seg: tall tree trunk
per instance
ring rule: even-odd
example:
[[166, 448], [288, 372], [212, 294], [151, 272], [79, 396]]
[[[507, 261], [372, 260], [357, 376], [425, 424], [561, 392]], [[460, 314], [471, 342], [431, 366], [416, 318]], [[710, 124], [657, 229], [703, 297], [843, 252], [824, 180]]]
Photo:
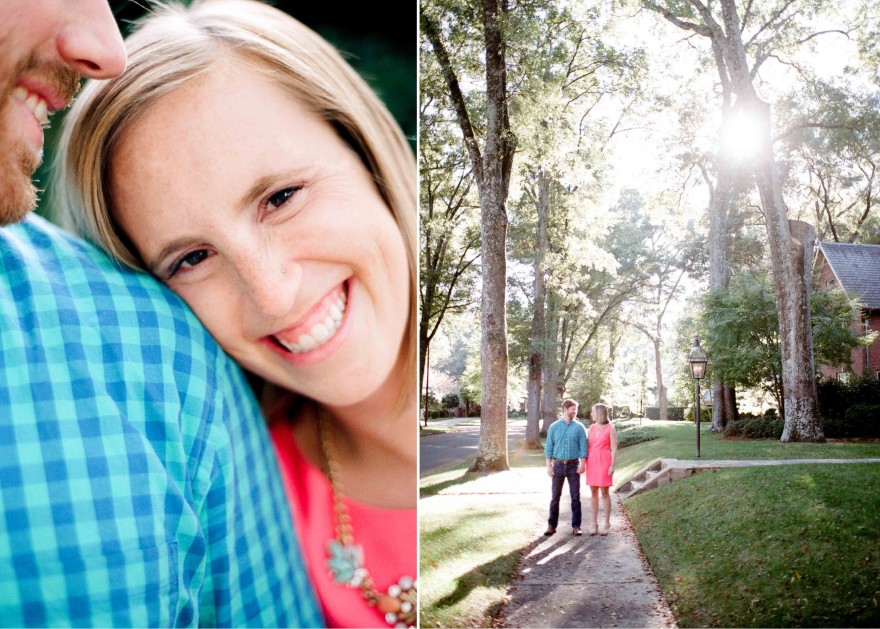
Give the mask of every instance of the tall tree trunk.
[[661, 345], [659, 336], [652, 339], [654, 348], [655, 368], [657, 391], [657, 396], [660, 416], [660, 420], [665, 421], [668, 419], [668, 409], [666, 388], [663, 383], [663, 379], [661, 359]]
[[543, 343], [544, 355], [542, 377], [543, 381], [542, 386], [543, 406], [542, 413], [543, 420], [541, 433], [544, 437], [549, 427], [557, 418], [558, 401], [556, 396], [557, 390], [556, 375], [558, 371], [559, 358], [557, 352], [557, 344], [559, 324], [556, 295], [552, 289], [547, 289], [546, 296], [545, 336]]
[[507, 105], [505, 49], [501, 13], [506, 7], [503, 0], [482, 0], [486, 59], [486, 137], [481, 180], [479, 191], [482, 223], [481, 230], [482, 289], [481, 300], [482, 335], [481, 340], [482, 398], [481, 429], [477, 455], [470, 471], [493, 471], [509, 469], [507, 450], [507, 392], [508, 362], [506, 308], [506, 251], [507, 219], [506, 202], [513, 151], [510, 145]]
[[[785, 424], [781, 441], [824, 441], [824, 436], [819, 419], [810, 315], [810, 296], [813, 248], [815, 243], [815, 229], [807, 222], [788, 220], [790, 235], [790, 256], [792, 263], [792, 281], [787, 290], [788, 301], [784, 312], [788, 325], [780, 328], [780, 333], [786, 332], [788, 343], [782, 345]], [[780, 322], [784, 314], [780, 308]]]
[[526, 449], [541, 449], [540, 430], [541, 384], [543, 360], [543, 349], [545, 332], [544, 297], [545, 288], [544, 277], [544, 260], [548, 245], [549, 178], [543, 171], [539, 174], [537, 206], [536, 207], [538, 220], [537, 231], [537, 248], [535, 258], [533, 289], [534, 300], [533, 304], [534, 310], [531, 327], [530, 351], [528, 364], [526, 445]]
[[424, 375], [426, 367], [426, 361], [427, 353], [430, 342], [428, 338], [429, 317], [428, 308], [426, 305], [420, 313], [419, 332], [419, 384], [420, 390], [424, 391]]
[[737, 404], [735, 387], [726, 383], [723, 388], [723, 397], [721, 398], [725, 411], [724, 413], [726, 422], [733, 422], [738, 421], [739, 417]]
[[[724, 291], [728, 288], [731, 274], [730, 266], [727, 254], [728, 242], [728, 219], [732, 202], [733, 170], [728, 161], [722, 158], [718, 160], [717, 179], [714, 188], [710, 189], [710, 293]], [[713, 397], [712, 420], [709, 432], [720, 432], [733, 417], [727, 412], [729, 406], [724, 403], [725, 384], [716, 378], [712, 384]], [[725, 102], [722, 112], [722, 128], [730, 114], [730, 107]]]
[[824, 441], [818, 411], [809, 306], [809, 283], [803, 280], [809, 277], [814, 232], [806, 223], [792, 221], [793, 233], [789, 224], [772, 143], [770, 106], [759, 98], [754, 88], [748, 67], [735, 0], [721, 0], [726, 36], [724, 40], [726, 60], [738, 106], [746, 109], [756, 116], [760, 126], [759, 146], [755, 163], [756, 177], [767, 229], [773, 279], [779, 317], [785, 425], [781, 441]]

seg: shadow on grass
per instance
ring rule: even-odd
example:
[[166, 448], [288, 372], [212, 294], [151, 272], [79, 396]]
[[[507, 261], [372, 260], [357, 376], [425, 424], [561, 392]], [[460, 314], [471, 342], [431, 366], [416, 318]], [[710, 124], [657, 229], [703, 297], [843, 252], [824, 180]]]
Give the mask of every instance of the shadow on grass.
[[435, 495], [447, 488], [464, 483], [479, 477], [483, 473], [471, 473], [465, 468], [460, 475], [445, 481], [423, 487], [420, 490], [420, 497], [427, 497]]
[[[443, 608], [452, 606], [463, 600], [475, 589], [479, 587], [497, 587], [507, 589], [510, 585], [514, 570], [521, 557], [531, 544], [527, 545], [500, 556], [473, 569], [457, 578], [455, 590], [437, 601], [433, 606], [437, 608]], [[494, 604], [490, 613], [494, 618], [501, 609], [501, 603]]]

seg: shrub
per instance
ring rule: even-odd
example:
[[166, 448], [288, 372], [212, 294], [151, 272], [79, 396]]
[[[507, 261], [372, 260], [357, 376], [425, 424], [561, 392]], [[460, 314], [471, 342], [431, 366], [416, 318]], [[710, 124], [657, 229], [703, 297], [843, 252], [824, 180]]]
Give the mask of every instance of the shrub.
[[763, 417], [749, 417], [745, 418], [741, 417], [738, 421], [728, 423], [724, 430], [724, 436], [749, 438], [754, 439], [770, 438], [777, 439], [781, 438], [784, 426], [784, 422], [781, 418], [767, 419]]
[[668, 420], [673, 421], [685, 421], [685, 407], [668, 407], [667, 412]]
[[460, 400], [458, 395], [454, 393], [449, 393], [444, 395], [441, 401], [442, 406], [448, 409], [452, 409], [456, 408], [460, 406]]
[[847, 438], [866, 437], [871, 438], [880, 437], [880, 405], [872, 404], [856, 404], [849, 407], [841, 418], [822, 418], [822, 427], [826, 437], [835, 438]]
[[[667, 407], [667, 419], [673, 421], [685, 421], [685, 407]], [[660, 420], [660, 411], [659, 407], [645, 407], [645, 417], [652, 420]]]
[[[700, 412], [700, 419], [701, 423], [711, 422], [711, 411], [705, 407], [701, 407]], [[686, 421], [693, 422], [694, 418], [695, 411], [693, 407], [689, 407], [684, 413], [684, 418]]]
[[776, 408], [770, 407], [763, 413], [763, 418], [767, 420], [774, 420], [778, 418], [778, 413]]
[[612, 421], [612, 423], [618, 433], [618, 435], [622, 432], [627, 431], [631, 429], [639, 426], [639, 419], [631, 419], [625, 420], [617, 419]]
[[618, 448], [628, 447], [635, 444], [657, 439], [661, 436], [655, 428], [645, 427], [634, 427], [618, 434]]
[[614, 414], [616, 418], [623, 419], [628, 419], [633, 417], [633, 414], [631, 410], [628, 406], [616, 406], [614, 409]]
[[842, 419], [849, 408], [856, 405], [880, 405], [880, 380], [868, 376], [866, 377], [852, 378], [847, 384], [836, 380], [821, 378], [817, 383], [818, 402], [821, 416], [825, 419], [833, 418]]

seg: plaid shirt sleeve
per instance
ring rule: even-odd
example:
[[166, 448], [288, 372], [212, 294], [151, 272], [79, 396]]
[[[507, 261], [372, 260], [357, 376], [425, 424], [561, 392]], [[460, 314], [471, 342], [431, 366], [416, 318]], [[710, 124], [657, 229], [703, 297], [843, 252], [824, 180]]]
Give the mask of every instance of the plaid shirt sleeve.
[[32, 216], [23, 225], [0, 229], [0, 588], [0, 626], [319, 626], [322, 622], [295, 539], [275, 456], [261, 414], [240, 370], [225, 355], [180, 300], [148, 276], [119, 269], [96, 250]]

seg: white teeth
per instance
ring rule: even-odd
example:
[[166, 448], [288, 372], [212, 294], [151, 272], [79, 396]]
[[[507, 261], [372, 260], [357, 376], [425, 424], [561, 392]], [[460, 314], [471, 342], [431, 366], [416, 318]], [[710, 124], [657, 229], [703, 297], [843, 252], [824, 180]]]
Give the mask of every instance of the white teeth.
[[48, 113], [48, 106], [46, 102], [36, 94], [28, 91], [27, 89], [21, 86], [16, 86], [12, 92], [12, 98], [21, 102], [32, 112], [41, 125], [47, 125], [49, 120]]
[[37, 105], [34, 114], [37, 119], [41, 125], [45, 125], [49, 123], [48, 111], [48, 107], [45, 101], [40, 100]]
[[286, 342], [276, 337], [279, 343], [292, 353], [305, 353], [321, 345], [334, 336], [340, 326], [343, 319], [347, 300], [346, 295], [343, 293], [338, 300], [329, 307], [327, 315], [324, 320], [317, 323], [309, 329], [307, 333], [303, 334], [294, 342]]
[[312, 328], [310, 334], [314, 339], [317, 343], [321, 343], [329, 338], [329, 331], [323, 323], [319, 323]]
[[298, 342], [301, 348], [301, 351], [305, 352], [317, 347], [318, 341], [308, 334], [304, 334], [299, 337]]
[[337, 304], [333, 304], [330, 309], [330, 316], [334, 322], [339, 322], [342, 318], [342, 313], [340, 309]]

